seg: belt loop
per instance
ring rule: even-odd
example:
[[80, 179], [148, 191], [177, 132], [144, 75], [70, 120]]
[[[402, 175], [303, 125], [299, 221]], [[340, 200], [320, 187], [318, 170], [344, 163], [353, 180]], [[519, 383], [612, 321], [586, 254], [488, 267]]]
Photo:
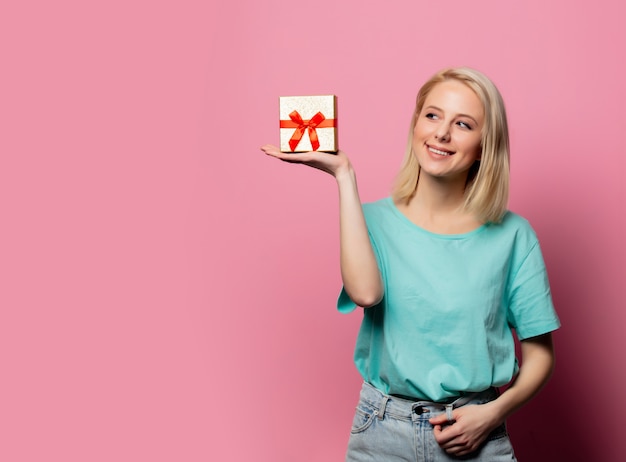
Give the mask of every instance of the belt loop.
[[445, 405], [446, 415], [448, 422], [453, 422], [454, 420], [452, 412], [453, 411], [454, 403], [450, 403]]
[[389, 396], [385, 395], [383, 395], [382, 400], [380, 405], [380, 409], [378, 411], [378, 419], [382, 420], [384, 417], [385, 412], [387, 403], [389, 399]]

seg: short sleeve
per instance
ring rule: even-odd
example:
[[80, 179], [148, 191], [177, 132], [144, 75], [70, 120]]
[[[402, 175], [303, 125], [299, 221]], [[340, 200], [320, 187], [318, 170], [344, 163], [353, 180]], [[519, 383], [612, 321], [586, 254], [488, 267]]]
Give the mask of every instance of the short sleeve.
[[357, 308], [356, 304], [352, 301], [343, 287], [342, 287], [337, 303], [337, 308], [340, 313], [347, 314], [353, 312]]
[[550, 332], [560, 327], [560, 322], [554, 308], [546, 268], [539, 244], [536, 241], [511, 279], [507, 318], [509, 323], [516, 331], [518, 338], [522, 340]]

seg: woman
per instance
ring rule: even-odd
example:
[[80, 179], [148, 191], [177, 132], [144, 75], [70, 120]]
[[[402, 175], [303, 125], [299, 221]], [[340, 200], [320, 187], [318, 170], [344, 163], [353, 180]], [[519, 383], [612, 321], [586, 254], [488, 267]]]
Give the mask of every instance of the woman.
[[[552, 304], [544, 263], [534, 231], [524, 219], [507, 211], [509, 167], [508, 129], [503, 101], [494, 84], [480, 72], [464, 67], [437, 72], [419, 91], [411, 125], [405, 158], [391, 197], [361, 207], [354, 172], [347, 156], [341, 151], [336, 155], [319, 153], [285, 154], [272, 145], [261, 147], [266, 154], [288, 162], [302, 163], [333, 174], [338, 184], [340, 200], [340, 258], [343, 287], [337, 306], [344, 313], [364, 306], [364, 316], [355, 351], [355, 363], [364, 380], [352, 428], [346, 461], [365, 461], [516, 460], [505, 427], [505, 419], [534, 396], [547, 381], [553, 368], [554, 359], [551, 332], [560, 326]], [[512, 329], [521, 341], [522, 365], [516, 362]], [[497, 389], [516, 377], [501, 395]]]

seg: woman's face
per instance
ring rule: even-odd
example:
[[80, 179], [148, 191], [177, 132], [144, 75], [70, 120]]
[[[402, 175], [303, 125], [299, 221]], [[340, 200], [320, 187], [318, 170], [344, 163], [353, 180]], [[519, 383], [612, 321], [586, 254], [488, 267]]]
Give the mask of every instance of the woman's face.
[[480, 159], [481, 149], [481, 135], [484, 123], [484, 108], [478, 96], [467, 85], [455, 80], [447, 80], [434, 86], [426, 98], [422, 109], [418, 115], [413, 134], [413, 149], [421, 169], [421, 173], [442, 179], [465, 181], [469, 170], [476, 160]]

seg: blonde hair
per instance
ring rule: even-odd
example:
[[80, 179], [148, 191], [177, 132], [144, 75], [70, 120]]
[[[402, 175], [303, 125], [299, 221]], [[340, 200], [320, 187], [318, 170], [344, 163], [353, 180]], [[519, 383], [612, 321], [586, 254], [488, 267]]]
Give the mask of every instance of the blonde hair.
[[463, 67], [443, 69], [429, 79], [419, 90], [416, 100], [416, 107], [412, 117], [404, 160], [396, 179], [392, 194], [393, 200], [407, 204], [416, 193], [420, 169], [412, 148], [414, 128], [427, 96], [436, 85], [447, 80], [456, 80], [466, 85], [476, 93], [483, 105], [485, 113], [485, 120], [481, 135], [481, 158], [470, 169], [466, 186], [464, 209], [472, 213], [483, 222], [500, 222], [507, 209], [509, 186], [509, 135], [505, 108], [503, 100], [495, 85], [482, 73], [473, 69]]

